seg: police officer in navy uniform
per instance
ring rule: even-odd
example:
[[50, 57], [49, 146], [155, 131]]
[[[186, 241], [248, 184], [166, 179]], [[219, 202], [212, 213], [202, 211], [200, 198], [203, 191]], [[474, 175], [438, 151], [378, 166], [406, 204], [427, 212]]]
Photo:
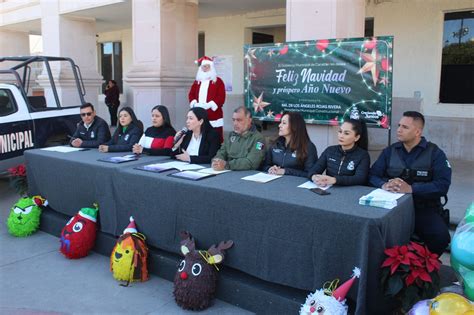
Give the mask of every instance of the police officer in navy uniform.
[[428, 247], [430, 251], [441, 255], [447, 247], [450, 241], [448, 227], [441, 214], [442, 208], [441, 197], [446, 196], [451, 182], [452, 170], [444, 152], [433, 143], [427, 141], [422, 135], [425, 120], [421, 113], [414, 111], [406, 111], [398, 124], [397, 134], [398, 142], [386, 148], [379, 157], [370, 170], [369, 179], [370, 184], [388, 191], [400, 193], [412, 193], [415, 209], [415, 232]]
[[101, 118], [97, 116], [94, 107], [91, 103], [84, 103], [80, 108], [80, 113], [82, 121], [78, 124], [75, 132], [71, 139], [70, 144], [71, 146], [79, 148], [98, 148], [102, 144], [110, 140], [111, 136], [109, 128], [107, 123]]

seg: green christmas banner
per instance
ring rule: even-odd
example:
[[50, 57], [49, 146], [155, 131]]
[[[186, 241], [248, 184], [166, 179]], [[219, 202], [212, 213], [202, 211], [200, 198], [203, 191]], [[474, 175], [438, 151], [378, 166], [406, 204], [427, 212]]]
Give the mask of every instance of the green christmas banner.
[[279, 43], [268, 45], [244, 45], [244, 92], [246, 106], [251, 110], [253, 118], [265, 121], [279, 121], [284, 111], [295, 111], [301, 113], [307, 123], [316, 124], [337, 125], [347, 118], [364, 119], [369, 127], [390, 128], [392, 93], [393, 36], [384, 37], [336, 39]]

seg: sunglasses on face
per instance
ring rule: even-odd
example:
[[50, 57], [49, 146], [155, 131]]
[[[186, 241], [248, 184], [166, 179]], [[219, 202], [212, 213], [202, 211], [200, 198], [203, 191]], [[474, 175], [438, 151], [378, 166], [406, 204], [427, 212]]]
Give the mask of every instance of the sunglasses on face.
[[93, 112], [85, 112], [87, 113], [82, 113], [80, 114], [82, 118], [83, 117], [88, 116], [92, 116]]

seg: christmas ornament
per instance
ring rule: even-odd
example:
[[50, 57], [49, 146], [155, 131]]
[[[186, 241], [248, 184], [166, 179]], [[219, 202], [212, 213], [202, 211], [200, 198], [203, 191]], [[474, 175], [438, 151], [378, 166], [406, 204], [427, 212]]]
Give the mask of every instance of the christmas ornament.
[[276, 122], [279, 122], [281, 119], [283, 115], [284, 114], [280, 113], [278, 115], [277, 113], [274, 117], [274, 121]]
[[387, 115], [383, 115], [380, 121], [379, 125], [384, 128], [387, 129], [389, 126], [389, 120]]
[[145, 242], [146, 238], [143, 234], [138, 233], [133, 217], [131, 215], [129, 224], [117, 241], [117, 242], [110, 256], [110, 269], [113, 273], [113, 277], [118, 280], [128, 282], [123, 286], [128, 286], [130, 282], [137, 281], [144, 281], [148, 280], [147, 259], [148, 253], [148, 249]]
[[339, 124], [338, 116], [335, 116], [335, 117], [329, 120], [329, 125], [334, 126], [338, 126]]
[[329, 44], [329, 40], [325, 39], [326, 40], [318, 40], [316, 44], [316, 48], [320, 51], [325, 52], [325, 51], [327, 48]]
[[257, 99], [254, 95], [253, 98], [253, 105], [255, 113], [260, 112], [262, 112], [265, 107], [271, 104], [263, 101], [263, 91]]
[[352, 275], [350, 279], [337, 288], [336, 289], [339, 280], [335, 280], [324, 284], [322, 289], [316, 291], [315, 293], [309, 294], [305, 302], [300, 309], [300, 315], [324, 314], [339, 315], [347, 315], [348, 308], [345, 302], [345, 298], [355, 279], [360, 277], [360, 268], [355, 267]]
[[372, 38], [371, 40], [366, 40], [364, 43], [364, 48], [368, 50], [371, 50], [375, 48], [377, 43], [376, 38]]
[[361, 67], [357, 73], [360, 74], [371, 71], [372, 77], [373, 85], [376, 86], [378, 81], [379, 73], [379, 71], [377, 67], [377, 63], [378, 53], [375, 47], [370, 54], [366, 53], [361, 53], [361, 57], [363, 58], [366, 63]]
[[65, 257], [72, 259], [78, 259], [87, 256], [90, 250], [94, 247], [96, 236], [96, 221], [98, 209], [97, 204], [95, 208], [82, 208], [75, 216], [71, 218], [61, 232], [61, 236], [60, 241], [61, 245], [60, 250]]
[[39, 229], [41, 212], [42, 212], [41, 207], [49, 205], [45, 199], [40, 196], [34, 196], [32, 197], [24, 197], [19, 199], [12, 207], [9, 215], [7, 221], [7, 225], [9, 233], [14, 236], [19, 237], [25, 237], [30, 235]]
[[288, 51], [288, 45], [285, 45], [284, 47], [280, 49], [279, 54], [281, 55], [285, 55]]
[[214, 297], [217, 285], [218, 269], [217, 264], [221, 264], [224, 259], [224, 251], [232, 247], [233, 241], [221, 242], [218, 246], [212, 245], [207, 251], [201, 250], [196, 250], [194, 240], [188, 232], [181, 232], [181, 251], [185, 258], [180, 263], [174, 281], [174, 289], [173, 293], [177, 304], [184, 309], [195, 310], [202, 310], [207, 308]]

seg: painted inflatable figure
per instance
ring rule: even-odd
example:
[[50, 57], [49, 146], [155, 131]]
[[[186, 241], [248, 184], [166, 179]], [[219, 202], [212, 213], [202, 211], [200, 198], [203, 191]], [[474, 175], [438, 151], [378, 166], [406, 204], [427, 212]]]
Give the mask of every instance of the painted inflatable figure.
[[130, 223], [119, 238], [110, 256], [110, 269], [113, 273], [113, 277], [118, 280], [128, 282], [123, 286], [128, 286], [130, 282], [137, 281], [144, 281], [148, 280], [147, 259], [148, 253], [148, 249], [145, 243], [146, 237], [137, 231], [134, 219], [130, 216]]
[[474, 301], [474, 204], [473, 202], [466, 211], [464, 219], [459, 224], [453, 237], [451, 244], [451, 265], [456, 272], [458, 277], [464, 288], [464, 293], [470, 300]]
[[355, 279], [360, 277], [360, 269], [355, 266], [351, 279], [350, 279], [337, 288], [338, 279], [331, 282], [326, 282], [323, 286], [323, 288], [316, 291], [315, 293], [309, 294], [305, 302], [300, 309], [300, 315], [347, 315], [348, 309], [345, 298]]
[[82, 208], [75, 216], [71, 218], [61, 232], [61, 236], [60, 240], [61, 244], [60, 249], [61, 253], [66, 257], [72, 259], [78, 259], [87, 256], [90, 250], [94, 247], [96, 238], [97, 228], [96, 223], [97, 219], [98, 207], [94, 208]]
[[34, 196], [32, 197], [24, 197], [19, 199], [12, 207], [9, 215], [7, 221], [7, 225], [9, 233], [14, 236], [19, 237], [25, 237], [30, 235], [37, 231], [39, 227], [40, 223], [40, 218], [42, 210], [41, 207], [44, 207], [48, 205], [48, 201], [40, 196]]

